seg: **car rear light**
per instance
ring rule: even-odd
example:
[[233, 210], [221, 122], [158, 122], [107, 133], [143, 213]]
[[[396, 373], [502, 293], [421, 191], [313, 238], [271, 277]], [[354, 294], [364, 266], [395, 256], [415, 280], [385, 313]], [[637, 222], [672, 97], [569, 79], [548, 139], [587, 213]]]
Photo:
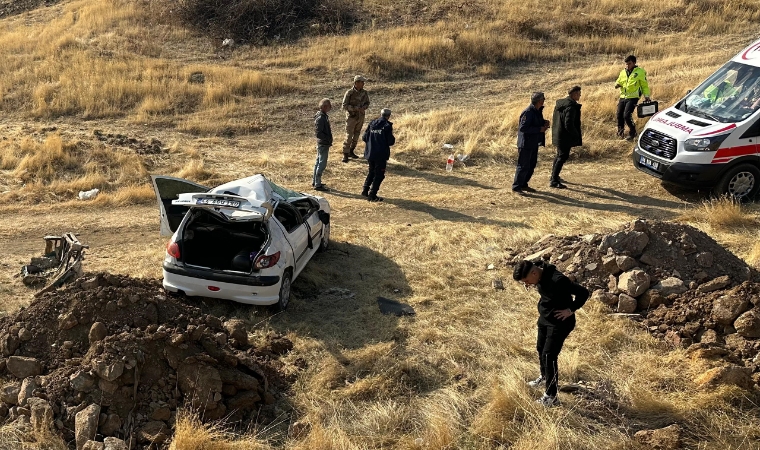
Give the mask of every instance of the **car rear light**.
[[172, 241], [167, 245], [167, 253], [171, 256], [176, 259], [180, 259], [180, 251], [179, 246], [176, 242]]
[[254, 264], [255, 269], [263, 269], [275, 266], [280, 258], [280, 253], [279, 251], [272, 255], [262, 255], [257, 258]]
[[207, 286], [208, 290], [213, 291], [211, 292], [216, 292], [220, 290], [220, 288], [216, 286]]

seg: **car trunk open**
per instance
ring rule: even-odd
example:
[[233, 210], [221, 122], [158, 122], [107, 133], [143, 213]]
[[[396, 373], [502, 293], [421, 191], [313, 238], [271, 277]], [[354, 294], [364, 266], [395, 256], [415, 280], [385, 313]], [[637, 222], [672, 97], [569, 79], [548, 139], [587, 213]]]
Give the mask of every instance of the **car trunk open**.
[[268, 240], [268, 232], [266, 223], [259, 221], [244, 221], [236, 222], [227, 220], [223, 214], [204, 208], [196, 208], [183, 231], [181, 240], [177, 243], [180, 245], [181, 260], [186, 264], [218, 270], [228, 270], [248, 273], [251, 272], [253, 259]]

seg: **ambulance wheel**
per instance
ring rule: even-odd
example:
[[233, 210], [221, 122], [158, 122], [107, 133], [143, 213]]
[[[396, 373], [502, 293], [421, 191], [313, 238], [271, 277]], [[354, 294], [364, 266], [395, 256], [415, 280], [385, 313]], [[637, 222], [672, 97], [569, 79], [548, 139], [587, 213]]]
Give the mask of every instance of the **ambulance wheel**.
[[760, 188], [760, 169], [753, 165], [749, 164], [741, 164], [732, 168], [726, 172], [715, 187], [713, 192], [717, 195], [723, 195], [728, 196], [740, 201], [748, 201], [754, 198]]

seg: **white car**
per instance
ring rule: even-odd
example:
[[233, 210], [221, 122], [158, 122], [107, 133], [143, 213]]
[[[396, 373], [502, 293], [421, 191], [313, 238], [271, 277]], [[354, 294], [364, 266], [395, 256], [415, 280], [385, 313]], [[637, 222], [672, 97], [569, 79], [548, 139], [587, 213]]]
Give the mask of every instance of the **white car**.
[[221, 185], [212, 189], [183, 179], [163, 176], [152, 176], [153, 184], [158, 200], [161, 218], [161, 236], [171, 236], [163, 264], [163, 286], [167, 291], [184, 293], [189, 296], [203, 296], [230, 300], [253, 305], [276, 305], [277, 310], [284, 310], [289, 303], [292, 283], [317, 251], [328, 247], [330, 232], [330, 206], [326, 199], [281, 188], [259, 174]]

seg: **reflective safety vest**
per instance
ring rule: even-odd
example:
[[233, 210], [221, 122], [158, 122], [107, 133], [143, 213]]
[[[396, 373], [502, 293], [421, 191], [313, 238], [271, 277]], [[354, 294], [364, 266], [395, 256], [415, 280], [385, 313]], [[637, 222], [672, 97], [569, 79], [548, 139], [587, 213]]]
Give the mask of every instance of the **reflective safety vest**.
[[620, 98], [627, 99], [636, 98], [640, 98], [642, 95], [646, 97], [650, 97], [650, 90], [646, 76], [646, 72], [641, 68], [636, 65], [628, 76], [626, 69], [621, 70], [616, 83], [621, 86]]
[[729, 80], [725, 80], [717, 86], [712, 85], [705, 89], [704, 93], [704, 97], [708, 99], [713, 103], [735, 95], [738, 91]]

